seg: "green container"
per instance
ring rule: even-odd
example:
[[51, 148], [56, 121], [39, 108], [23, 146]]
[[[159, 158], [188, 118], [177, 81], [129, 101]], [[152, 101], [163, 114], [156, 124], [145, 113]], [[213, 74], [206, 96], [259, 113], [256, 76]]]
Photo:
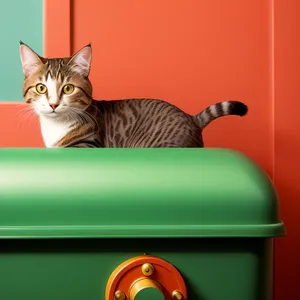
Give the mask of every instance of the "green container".
[[[221, 149], [0, 149], [0, 300], [104, 300], [107, 281], [114, 269], [125, 260], [145, 253], [160, 257], [175, 266], [183, 276], [187, 287], [189, 300], [270, 300], [272, 292], [273, 259], [272, 238], [286, 234], [279, 216], [278, 200], [272, 183], [263, 171], [245, 156], [233, 151]], [[148, 291], [135, 299], [162, 299], [159, 295]]]

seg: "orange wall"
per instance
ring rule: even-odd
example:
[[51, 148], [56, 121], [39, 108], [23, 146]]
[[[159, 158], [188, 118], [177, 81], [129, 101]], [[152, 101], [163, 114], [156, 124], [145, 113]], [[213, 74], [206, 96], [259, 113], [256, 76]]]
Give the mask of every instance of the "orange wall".
[[27, 105], [20, 103], [13, 102], [11, 103], [3, 103], [3, 101], [0, 105], [0, 147], [44, 147], [43, 141], [40, 133], [39, 126], [36, 116], [31, 112], [29, 110]]
[[[170, 1], [155, 0], [143, 1], [138, 0], [116, 1], [86, 1], [74, 0], [71, 12], [72, 25], [71, 32], [71, 51], [75, 51], [91, 41], [93, 46], [93, 62], [91, 76], [94, 86], [94, 96], [99, 99], [113, 99], [131, 97], [151, 97], [164, 99], [178, 106], [187, 112], [193, 114], [218, 101], [230, 99], [239, 99], [249, 105], [250, 114], [244, 119], [234, 117], [221, 119], [211, 124], [204, 133], [207, 146], [231, 147], [245, 152], [259, 163], [272, 175], [273, 169], [273, 97], [272, 10], [270, 1], [250, 0]], [[58, 56], [60, 49], [57, 42], [50, 46]]]

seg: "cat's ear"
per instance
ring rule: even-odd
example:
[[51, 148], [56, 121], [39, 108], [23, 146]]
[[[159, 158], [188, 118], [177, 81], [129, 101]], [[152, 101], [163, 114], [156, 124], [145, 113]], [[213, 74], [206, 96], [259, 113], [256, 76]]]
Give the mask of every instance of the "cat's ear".
[[73, 70], [78, 73], [80, 73], [82, 76], [86, 77], [89, 75], [91, 63], [92, 53], [91, 43], [81, 49], [73, 55], [68, 63], [70, 65], [72, 65], [72, 70]]
[[20, 52], [20, 56], [22, 64], [23, 74], [24, 72], [25, 77], [27, 77], [31, 75], [36, 72], [43, 62], [42, 61], [40, 57], [29, 47], [25, 44], [21, 42], [20, 43], [20, 49], [19, 47]]

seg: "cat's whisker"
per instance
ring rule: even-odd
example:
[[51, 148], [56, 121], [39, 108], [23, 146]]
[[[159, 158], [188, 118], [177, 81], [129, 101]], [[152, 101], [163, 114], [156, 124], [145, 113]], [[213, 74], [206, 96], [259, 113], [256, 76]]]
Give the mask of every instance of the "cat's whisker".
[[82, 120], [78, 119], [78, 115], [71, 110], [70, 111], [70, 116], [71, 122], [72, 120], [75, 124], [79, 122], [80, 124], [81, 125], [82, 125], [81, 121]]
[[25, 108], [27, 109], [23, 109], [17, 112], [16, 114], [18, 118], [25, 117], [26, 117], [28, 113], [31, 113], [32, 109], [30, 108]]
[[16, 116], [17, 114], [18, 116], [24, 113], [25, 112], [29, 111], [33, 108], [29, 107], [25, 107], [21, 109], [16, 112]]
[[89, 123], [91, 120], [97, 128], [97, 132], [101, 131], [100, 130], [99, 125], [97, 121], [94, 116], [93, 116], [89, 113], [86, 111], [81, 110], [77, 108], [72, 108], [78, 115], [79, 116], [83, 119], [84, 119], [85, 122]]
[[28, 109], [23, 111], [23, 115], [19, 115], [17, 118], [17, 128], [19, 128], [21, 126], [22, 129], [23, 127], [21, 125], [29, 120], [29, 125], [31, 125], [33, 120], [38, 118], [38, 117], [35, 112], [32, 108]]

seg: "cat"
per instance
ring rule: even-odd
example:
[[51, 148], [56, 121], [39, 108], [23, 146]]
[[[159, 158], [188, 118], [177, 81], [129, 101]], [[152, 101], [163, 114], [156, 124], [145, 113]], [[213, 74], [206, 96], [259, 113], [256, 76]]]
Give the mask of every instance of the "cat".
[[23, 72], [25, 76], [23, 84], [23, 95], [25, 102], [29, 104], [39, 116], [43, 139], [47, 148], [65, 148], [69, 147], [86, 148], [116, 147], [125, 148], [175, 148], [204, 147], [202, 136], [202, 130], [212, 121], [222, 116], [231, 115], [245, 116], [249, 108], [243, 103], [238, 101], [223, 101], [208, 107], [198, 114], [194, 116], [188, 114], [166, 101], [153, 99], [129, 99], [109, 101], [95, 101], [92, 96], [92, 85], [88, 77], [90, 72], [92, 53], [91, 43], [82, 48], [72, 56], [67, 58], [45, 58], [40, 56], [26, 44], [20, 41], [20, 56]]

